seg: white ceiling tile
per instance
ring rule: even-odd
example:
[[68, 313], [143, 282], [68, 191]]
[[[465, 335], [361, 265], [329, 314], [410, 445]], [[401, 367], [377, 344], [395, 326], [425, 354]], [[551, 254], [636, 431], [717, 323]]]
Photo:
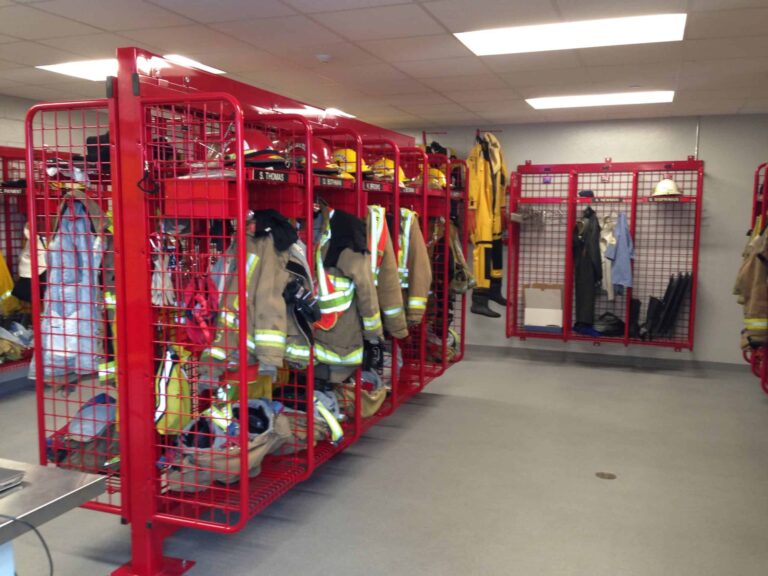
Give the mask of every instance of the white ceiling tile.
[[765, 35], [768, 28], [768, 8], [760, 9], [743, 9], [690, 13], [686, 28], [685, 39], [739, 37]]
[[387, 104], [399, 106], [400, 105], [423, 104], [436, 104], [455, 103], [454, 101], [441, 94], [433, 91], [416, 94], [395, 95], [379, 97], [379, 101]]
[[318, 14], [314, 16], [316, 20], [348, 39], [360, 41], [437, 34], [444, 32], [443, 28], [418, 5], [404, 5], [388, 6]]
[[500, 73], [530, 70], [544, 70], [561, 69], [571, 67], [580, 67], [581, 63], [575, 50], [562, 50], [558, 51], [518, 54], [486, 56], [482, 58], [483, 62], [487, 64], [489, 68]]
[[246, 71], [268, 73], [275, 68], [286, 64], [288, 61], [262, 50], [248, 45], [243, 44], [236, 50], [217, 52], [184, 52], [183, 55], [207, 65], [222, 69], [229, 74]]
[[752, 87], [765, 82], [768, 71], [768, 60], [759, 59], [730, 59], [726, 60], [712, 60], [706, 61], [684, 62], [681, 71], [678, 83], [679, 89], [716, 89], [722, 87]]
[[40, 43], [53, 48], [60, 48], [86, 58], [90, 59], [114, 57], [118, 47], [134, 46], [147, 49], [151, 51], [162, 51], [159, 47], [111, 33], [98, 34], [77, 36], [53, 39], [40, 39]]
[[464, 105], [466, 108], [475, 113], [483, 115], [489, 115], [505, 113], [525, 113], [532, 108], [522, 99], [518, 99], [490, 102], [477, 102]]
[[21, 85], [20, 83], [5, 77], [3, 74], [0, 74], [0, 93], [2, 93], [2, 88], [9, 86], [17, 86]]
[[541, 97], [569, 95], [592, 94], [600, 91], [593, 83], [583, 83], [575, 82], [564, 87], [560, 85], [541, 85], [523, 86], [516, 89], [522, 99]]
[[399, 62], [415, 60], [423, 60], [445, 58], [452, 58], [472, 55], [472, 52], [468, 49], [451, 34], [441, 34], [435, 35], [359, 42], [360, 46], [379, 57], [390, 62]]
[[128, 38], [156, 46], [162, 49], [164, 53], [175, 53], [186, 55], [186, 53], [208, 51], [213, 52], [234, 51], [244, 46], [243, 42], [231, 37], [226, 34], [202, 25], [197, 24], [189, 26], [162, 28], [153, 28], [124, 31], [120, 34]]
[[5, 34], [24, 39], [30, 39], [53, 38], [97, 33], [101, 30], [83, 24], [26, 6], [11, 6], [0, 9], [0, 34]]
[[644, 0], [632, 2], [618, 2], [614, 0], [555, 0], [564, 20], [571, 21], [644, 15], [662, 13], [687, 13], [687, 0]]
[[407, 75], [390, 65], [382, 63], [374, 65], [343, 67], [332, 69], [328, 68], [324, 68], [318, 71], [322, 75], [333, 79], [337, 81], [352, 85], [364, 85], [369, 86], [385, 84], [390, 81], [403, 81], [408, 79]]
[[766, 0], [689, 0], [689, 12], [712, 10], [718, 10], [742, 8], [758, 8], [766, 6]]
[[496, 102], [520, 98], [520, 94], [515, 89], [509, 88], [503, 89], [479, 90], [456, 90], [445, 93], [452, 99], [462, 104], [467, 104], [491, 102]]
[[734, 58], [748, 58], [768, 54], [768, 36], [761, 37], [725, 38], [687, 40], [683, 43], [684, 59], [689, 61]]
[[133, 29], [148, 26], [158, 27], [183, 25], [191, 23], [189, 19], [140, 0], [127, 1], [123, 0], [53, 0], [34, 4], [35, 8], [82, 22], [89, 25], [110, 31]]
[[535, 1], [527, 0], [475, 0], [471, 2], [464, 0], [440, 0], [431, 2], [426, 2], [422, 5], [452, 32], [459, 32], [483, 29], [556, 22], [561, 19], [549, 1], [539, 0]]
[[3, 60], [0, 60], [0, 71], [11, 69], [16, 69], [20, 67], [19, 64]]
[[438, 112], [426, 112], [418, 114], [420, 117], [430, 121], [433, 123], [437, 122], [444, 126], [449, 126], [458, 123], [471, 120], [477, 123], [483, 119], [480, 116], [472, 112], [464, 110], [466, 111], [452, 113]]
[[586, 68], [566, 68], [557, 70], [535, 70], [519, 71], [503, 74], [501, 75], [511, 87], [538, 86], [565, 86], [577, 83], [582, 83], [589, 80], [588, 72]]
[[578, 50], [579, 57], [585, 66], [605, 66], [629, 64], [661, 62], [678, 61], [682, 60], [684, 42], [666, 42], [660, 43], [592, 48]]
[[[537, 120], [536, 112], [529, 107], [528, 111], [517, 111], [506, 112], [502, 111], [487, 113], [483, 113], [479, 114], [484, 121], [493, 124], [500, 125], [533, 122]], [[494, 126], [486, 126], [486, 128], [491, 128]], [[503, 139], [503, 136], [498, 136], [502, 139]]]
[[32, 42], [15, 42], [17, 43], [0, 44], [0, 59], [16, 63], [20, 65], [35, 66], [65, 62], [77, 59], [76, 55], [59, 48], [55, 48]]
[[507, 88], [510, 86], [496, 75], [488, 73], [480, 75], [471, 75], [460, 77], [432, 78], [420, 80], [426, 85], [440, 92], [448, 92], [454, 90], [465, 90], [468, 86], [472, 86], [478, 90]]
[[250, 20], [213, 24], [212, 27], [224, 33], [274, 53], [280, 53], [281, 50], [324, 45], [343, 42], [342, 38], [304, 16], [296, 16]]
[[693, 90], [687, 89], [676, 90], [674, 99], [675, 103], [688, 103], [700, 101], [706, 101], [710, 102], [734, 100], [742, 98], [759, 98], [765, 94], [760, 87], [721, 87], [723, 88]]
[[435, 60], [411, 61], [396, 63], [393, 65], [414, 78], [434, 78], [458, 76], [463, 76], [487, 73], [488, 70], [480, 59], [475, 56], [469, 56], [460, 58], [451, 58]]
[[649, 90], [656, 89], [675, 89], [682, 63], [674, 62], [639, 64], [633, 64], [621, 66], [595, 66], [587, 68], [588, 77], [593, 83], [613, 87], [617, 90], [640, 88]]
[[12, 36], [4, 35], [0, 35], [0, 44], [4, 43], [15, 42], [19, 41], [19, 38], [14, 37]]
[[366, 85], [357, 87], [361, 92], [375, 96], [405, 95], [409, 94], [430, 93], [432, 90], [424, 84], [428, 81], [421, 82], [413, 79], [406, 79], [404, 80], [390, 80], [378, 85]]
[[5, 87], [1, 89], [4, 94], [21, 98], [26, 98], [37, 101], [50, 102], [56, 102], [74, 100], [79, 99], [78, 95], [73, 93], [64, 93], [57, 88], [32, 85], [21, 85], [13, 87]]
[[396, 106], [399, 109], [409, 113], [421, 116], [432, 114], [454, 114], [467, 112], [467, 109], [455, 103], [404, 103]]
[[[381, 64], [381, 60], [354, 44], [347, 42], [336, 42], [328, 44], [323, 44], [309, 47], [303, 46], [281, 50], [279, 54], [299, 65], [322, 72], [323, 70], [367, 64]], [[330, 61], [324, 62], [318, 59], [318, 55], [330, 57]]]
[[278, 0], [262, 0], [246, 2], [238, 0], [150, 0], [152, 3], [182, 15], [187, 18], [203, 23], [210, 23], [261, 18], [268, 18], [292, 15], [296, 12]]
[[312, 13], [356, 9], [401, 4], [410, 2], [410, 0], [284, 0], [284, 2], [305, 13]]
[[739, 111], [741, 113], [749, 114], [758, 113], [762, 114], [768, 113], [768, 98], [750, 98], [745, 101]]

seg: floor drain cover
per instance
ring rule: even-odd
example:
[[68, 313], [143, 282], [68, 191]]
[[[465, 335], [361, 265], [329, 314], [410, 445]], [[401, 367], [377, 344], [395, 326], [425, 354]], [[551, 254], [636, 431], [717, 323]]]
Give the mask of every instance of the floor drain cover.
[[599, 479], [608, 480], [613, 480], [617, 479], [617, 475], [612, 473], [603, 472], [599, 472], [595, 474]]

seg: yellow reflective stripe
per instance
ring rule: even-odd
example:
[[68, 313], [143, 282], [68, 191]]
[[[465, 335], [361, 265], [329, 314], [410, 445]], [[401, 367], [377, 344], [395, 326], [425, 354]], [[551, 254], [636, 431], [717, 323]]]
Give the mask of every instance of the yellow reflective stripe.
[[107, 363], [103, 363], [98, 366], [98, 374], [99, 380], [106, 380], [116, 373], [116, 361], [112, 361]]
[[761, 329], [768, 328], [768, 318], [745, 318], [744, 321], [745, 328], [750, 329]]
[[362, 363], [363, 357], [363, 348], [359, 347], [349, 354], [342, 356], [324, 347], [324, 346], [316, 342], [315, 349], [316, 358], [321, 362], [336, 365], [358, 365]]
[[210, 350], [210, 355], [219, 360], [223, 360], [227, 358], [226, 352], [224, 349], [216, 347], [212, 347]]
[[12, 295], [12, 290], [10, 290], [1, 294], [0, 295], [0, 301], [4, 300], [8, 298]]
[[227, 407], [226, 411], [222, 411], [213, 406], [212, 406], [201, 414], [204, 416], [208, 416], [214, 424], [222, 430], [226, 432], [232, 420], [231, 414], [229, 408]]
[[425, 309], [426, 307], [427, 298], [421, 297], [417, 297], [409, 297], [408, 303], [408, 307], [412, 309]]
[[343, 429], [333, 414], [315, 397], [314, 400], [314, 405], [315, 409], [328, 425], [331, 432], [331, 438], [333, 442], [338, 442], [343, 436]]
[[410, 247], [410, 233], [415, 213], [407, 208], [401, 208], [401, 221], [399, 243], [400, 248], [398, 256], [398, 269], [400, 274], [401, 288], [408, 288], [408, 276], [409, 272], [407, 267], [408, 255]]
[[224, 321], [226, 325], [232, 328], [238, 328], [238, 316], [232, 312], [226, 311], [222, 313]]
[[[255, 253], [250, 253], [247, 255], [246, 266], [246, 290], [250, 282], [255, 271], [259, 261], [259, 257]], [[233, 306], [236, 310], [239, 309], [239, 294], [237, 294], [233, 301]]]
[[285, 333], [279, 331], [265, 330], [257, 330], [253, 338], [256, 344], [260, 345], [284, 348], [286, 343], [286, 337]]
[[364, 317], [362, 318], [364, 326], [366, 330], [374, 330], [382, 326], [382, 324], [380, 315], [377, 311], [373, 316], [369, 317]]
[[112, 306], [112, 307], [116, 305], [116, 297], [114, 293], [107, 291], [105, 291], [104, 296], [104, 300], [106, 305], [108, 306]]
[[402, 313], [404, 312], [403, 308], [398, 306], [399, 307], [385, 308], [383, 311], [384, 315], [388, 317], [392, 317]]

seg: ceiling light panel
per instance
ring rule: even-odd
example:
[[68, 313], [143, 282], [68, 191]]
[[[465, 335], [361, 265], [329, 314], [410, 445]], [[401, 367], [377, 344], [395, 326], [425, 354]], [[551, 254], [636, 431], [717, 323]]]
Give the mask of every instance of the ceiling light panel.
[[116, 59], [101, 59], [99, 60], [92, 60], [68, 62], [50, 65], [36, 66], [36, 68], [69, 76], [94, 81], [103, 81], [109, 76], [117, 76], [118, 64]]
[[571, 49], [678, 41], [683, 40], [687, 14], [659, 14], [654, 15], [604, 19], [540, 25], [511, 27], [456, 33], [456, 37], [478, 56], [524, 53]]
[[602, 106], [635, 105], [673, 102], [675, 91], [648, 91], [646, 92], [633, 92], [564, 96], [533, 98], [526, 99], [527, 103], [532, 107], [539, 110], [544, 109], [573, 108]]

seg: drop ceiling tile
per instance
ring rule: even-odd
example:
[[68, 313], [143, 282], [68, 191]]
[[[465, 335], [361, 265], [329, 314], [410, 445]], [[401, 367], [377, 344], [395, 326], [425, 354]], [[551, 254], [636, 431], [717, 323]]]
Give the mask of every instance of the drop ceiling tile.
[[607, 85], [615, 85], [617, 89], [630, 89], [634, 87], [648, 89], [675, 89], [682, 64], [675, 62], [665, 62], [667, 63], [637, 64], [618, 66], [595, 66], [587, 68], [587, 76], [593, 83]]
[[443, 28], [423, 10], [419, 5], [404, 5], [388, 6], [318, 14], [314, 16], [316, 20], [346, 38], [359, 41], [429, 35], [444, 32]]
[[[593, 83], [577, 82], [566, 86], [556, 85], [541, 85], [523, 86], [516, 89], [522, 99], [532, 98], [554, 96], [570, 95], [591, 94], [601, 92]], [[601, 90], [607, 93], [610, 90]]]
[[304, 16], [299, 15], [278, 18], [247, 20], [210, 25], [215, 29], [258, 47], [274, 53], [299, 47], [319, 46], [343, 42], [344, 39]]
[[435, 78], [481, 74], [487, 73], [487, 69], [479, 57], [473, 56], [432, 60], [412, 61], [396, 63], [393, 65], [400, 70], [415, 78]]
[[678, 83], [679, 89], [715, 89], [723, 87], [747, 87], [765, 84], [768, 71], [768, 60], [760, 59], [727, 59], [690, 62], [684, 62], [681, 71]]
[[[507, 112], [500, 111], [496, 113], [481, 113], [480, 117], [486, 122], [497, 125], [526, 123], [536, 121], [537, 117], [534, 110], [529, 107], [529, 111]], [[503, 134], [498, 137], [503, 140]], [[494, 126], [489, 126], [487, 127], [491, 128]]]
[[489, 73], [480, 75], [470, 75], [462, 77], [428, 78], [420, 81], [439, 92], [449, 92], [455, 90], [465, 90], [469, 85], [479, 90], [509, 88], [510, 86], [497, 76]]
[[2, 93], [2, 89], [5, 87], [14, 86], [19, 86], [22, 84], [18, 82], [5, 77], [3, 74], [0, 74], [0, 93]]
[[450, 99], [465, 105], [476, 103], [496, 102], [520, 98], [520, 94], [515, 89], [509, 88], [503, 89], [477, 90], [458, 90], [445, 92]]
[[418, 116], [433, 123], [438, 123], [442, 126], [449, 126], [471, 121], [475, 123], [483, 121], [480, 115], [468, 111], [452, 113], [436, 112], [432, 113], [428, 112], [420, 114]]
[[157, 47], [112, 33], [95, 34], [54, 39], [41, 39], [40, 43], [53, 48], [60, 48], [86, 59], [115, 57], [117, 47], [135, 46], [155, 51], [162, 51]]
[[757, 36], [765, 35], [768, 28], [768, 8], [761, 8], [757, 9], [742, 9], [690, 13], [686, 28], [685, 39], [715, 38], [734, 37]]
[[342, 67], [334, 69], [323, 68], [319, 72], [324, 76], [351, 86], [365, 87], [378, 86], [388, 83], [390, 81], [405, 81], [409, 78], [402, 72], [387, 64], [377, 64], [377, 65]]
[[278, 0], [262, 0], [247, 2], [239, 0], [150, 0], [152, 3], [182, 15], [190, 19], [203, 23], [210, 23], [261, 18], [268, 18], [292, 15], [297, 12]]
[[100, 32], [100, 30], [80, 23], [29, 7], [20, 5], [0, 8], [0, 34], [5, 34], [24, 39], [33, 39], [52, 38], [92, 34]]
[[4, 94], [21, 98], [26, 98], [37, 101], [46, 102], [54, 102], [74, 100], [79, 99], [78, 95], [74, 93], [64, 93], [57, 88], [47, 87], [36, 85], [20, 85], [15, 87], [6, 87], [1, 89]]
[[759, 8], [767, 6], [765, 0], [689, 0], [689, 12], [732, 9], [743, 8]]
[[157, 27], [186, 25], [192, 23], [189, 19], [151, 4], [137, 0], [129, 2], [122, 0], [52, 0], [34, 4], [35, 8], [82, 22], [89, 25], [110, 31], [133, 29], [148, 26]]
[[33, 42], [16, 42], [7, 44], [0, 44], [0, 59], [16, 63], [17, 65], [36, 66], [71, 61], [77, 59], [77, 55], [60, 49]]
[[691, 90], [687, 89], [677, 90], [675, 94], [674, 102], [679, 104], [702, 101], [711, 101], [709, 102], [754, 98], [758, 98], [766, 94], [758, 87], [728, 87], [724, 88], [718, 88], [711, 90]]
[[389, 62], [402, 62], [406, 61], [461, 57], [472, 55], [472, 52], [468, 49], [451, 34], [437, 34], [439, 35], [419, 36], [413, 37], [359, 42], [360, 46], [377, 56]]
[[579, 57], [585, 66], [603, 66], [678, 61], [682, 60], [684, 42], [666, 42], [625, 46], [603, 47], [578, 50]]
[[361, 92], [375, 96], [380, 96], [403, 95], [425, 93], [430, 93], [432, 90], [422, 82], [410, 79], [404, 80], [390, 80], [378, 85], [370, 85], [356, 86]]
[[311, 13], [346, 10], [401, 4], [410, 2], [410, 0], [284, 0], [285, 3], [304, 13]]
[[739, 112], [743, 114], [753, 114], [757, 113], [762, 114], [768, 113], [768, 98], [751, 98], [746, 100], [745, 100]]
[[511, 72], [501, 75], [510, 87], [539, 86], [566, 86], [579, 83], [583, 83], [589, 80], [589, 76], [586, 68], [568, 68], [553, 70], [532, 70]]
[[280, 66], [284, 66], [288, 61], [267, 52], [242, 43], [242, 46], [236, 50], [217, 52], [184, 52], [183, 55], [198, 61], [204, 64], [218, 68], [230, 74], [241, 72], [260, 72], [266, 75], [272, 70]]
[[121, 32], [121, 36], [156, 46], [162, 49], [163, 53], [176, 53], [184, 55], [192, 52], [199, 53], [205, 51], [215, 52], [234, 51], [245, 46], [242, 42], [225, 34], [202, 25], [193, 25], [177, 27], [140, 29]]
[[454, 101], [434, 91], [433, 91], [416, 94], [396, 95], [380, 97], [379, 101], [395, 106], [417, 104], [415, 105], [434, 104], [442, 104], [455, 103]]
[[547, 23], [561, 21], [559, 16], [549, 1], [512, 0], [476, 0], [472, 2], [465, 0], [440, 0], [423, 3], [424, 8], [452, 32], [462, 32], [483, 29]]
[[465, 104], [466, 108], [475, 113], [482, 115], [508, 113], [524, 113], [532, 108], [522, 99], [518, 99], [492, 102], [482, 102]]
[[[280, 51], [281, 55], [299, 65], [321, 72], [326, 69], [331, 69], [368, 64], [381, 64], [381, 60], [354, 44], [347, 42], [334, 43], [305, 47], [288, 48]], [[331, 59], [327, 62], [323, 62], [318, 59], [318, 54]]]
[[734, 58], [748, 58], [768, 54], [768, 36], [760, 37], [727, 38], [707, 39], [687, 40], [683, 43], [684, 59], [689, 61]]
[[0, 35], [0, 44], [5, 43], [15, 42], [19, 41], [19, 38], [14, 37], [6, 35]]
[[519, 54], [486, 56], [482, 57], [482, 61], [491, 69], [497, 72], [501, 73], [530, 70], [544, 70], [561, 69], [571, 67], [580, 67], [581, 63], [575, 50], [560, 50], [555, 51]]
[[2, 70], [2, 77], [24, 84], [39, 85], [54, 84], [68, 81], [71, 77], [31, 67], [25, 67]]
[[467, 112], [467, 110], [461, 106], [455, 103], [404, 103], [396, 106], [397, 108], [406, 112], [420, 116], [424, 116], [432, 114], [443, 114], [447, 115], [452, 114], [459, 114]]
[[613, 0], [555, 0], [564, 20], [571, 21], [632, 16], [663, 13], [687, 13], [687, 0], [646, 0], [630, 3]]

